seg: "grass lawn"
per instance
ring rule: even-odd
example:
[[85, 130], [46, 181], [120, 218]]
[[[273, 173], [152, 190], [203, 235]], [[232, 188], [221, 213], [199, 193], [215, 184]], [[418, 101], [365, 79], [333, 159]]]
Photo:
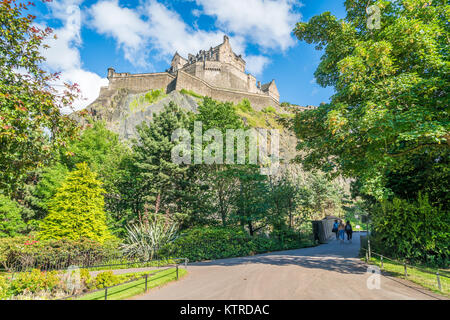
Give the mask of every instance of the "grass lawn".
[[[393, 276], [409, 280], [433, 291], [434, 292], [450, 296], [450, 278], [444, 277], [443, 275], [450, 276], [450, 272], [440, 271], [440, 279], [442, 290], [443, 291], [439, 291], [436, 274], [436, 269], [428, 268], [421, 268], [422, 270], [414, 268], [407, 266], [407, 272], [408, 276], [405, 278], [404, 268], [403, 264], [398, 263], [384, 258], [382, 271], [390, 272]], [[381, 258], [377, 256], [373, 256], [369, 262], [371, 264], [376, 265], [381, 268]], [[421, 270], [432, 272], [431, 274]]]
[[[124, 299], [140, 294], [144, 293], [145, 285], [145, 279], [140, 279], [133, 282], [122, 285], [108, 289], [108, 300], [120, 300]], [[172, 281], [176, 281], [176, 268], [173, 268], [165, 270], [159, 271], [155, 274], [149, 277], [147, 287], [149, 289], [160, 286]], [[78, 300], [105, 300], [105, 291], [101, 290], [96, 292], [79, 297]], [[181, 278], [188, 273], [185, 269], [179, 268], [179, 278]]]

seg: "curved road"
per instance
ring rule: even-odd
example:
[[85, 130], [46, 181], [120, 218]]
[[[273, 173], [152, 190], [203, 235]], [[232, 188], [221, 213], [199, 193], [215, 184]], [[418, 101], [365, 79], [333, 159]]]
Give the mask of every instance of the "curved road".
[[139, 300], [244, 300], [326, 299], [446, 299], [410, 282], [382, 275], [380, 279], [380, 289], [374, 289], [370, 290], [367, 286], [367, 280], [371, 275], [367, 270], [367, 266], [357, 258], [359, 247], [359, 234], [354, 232], [353, 243], [341, 243], [333, 239], [329, 244], [321, 245], [316, 247], [258, 255], [250, 257], [225, 259], [198, 263], [188, 265], [188, 275], [180, 281], [171, 283], [159, 289], [153, 289], [148, 293], [133, 298]]

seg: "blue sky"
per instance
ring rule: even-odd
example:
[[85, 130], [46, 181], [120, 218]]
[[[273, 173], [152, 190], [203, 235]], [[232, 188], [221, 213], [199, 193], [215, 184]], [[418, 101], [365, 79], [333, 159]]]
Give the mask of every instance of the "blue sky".
[[224, 34], [228, 34], [235, 53], [242, 54], [247, 62], [247, 72], [251, 73], [264, 83], [275, 78], [282, 100], [301, 105], [316, 105], [328, 101], [333, 92], [332, 88], [322, 88], [315, 83], [313, 74], [320, 61], [321, 52], [315, 50], [313, 45], [300, 42], [293, 36], [292, 31], [297, 21], [307, 21], [313, 16], [329, 10], [339, 18], [346, 16], [342, 0], [171, 0], [104, 0], [94, 1], [72, 0], [53, 0], [50, 4], [36, 3], [37, 24], [42, 27], [51, 26], [58, 38], [47, 42], [51, 48], [42, 52], [47, 58], [46, 66], [49, 70], [61, 72], [61, 80], [78, 83], [86, 100], [76, 102], [76, 108], [81, 109], [97, 97], [100, 86], [107, 85], [106, 74], [107, 67], [114, 67], [117, 72], [143, 73], [148, 72], [160, 72], [166, 70], [175, 51], [185, 56], [221, 43]]

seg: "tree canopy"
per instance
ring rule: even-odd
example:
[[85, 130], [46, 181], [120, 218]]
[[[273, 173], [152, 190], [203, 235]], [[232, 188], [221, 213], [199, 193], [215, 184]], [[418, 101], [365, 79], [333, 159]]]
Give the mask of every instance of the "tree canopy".
[[47, 48], [42, 42], [52, 34], [52, 29], [48, 28], [44, 30], [39, 29], [34, 22], [35, 16], [25, 13], [29, 5], [14, 1], [0, 1], [0, 158], [0, 190], [8, 194], [15, 192], [22, 185], [27, 172], [46, 163], [51, 159], [50, 155], [59, 147], [63, 145], [76, 133], [77, 127], [76, 123], [66, 115], [61, 112], [61, 107], [70, 107], [78, 92], [77, 86], [67, 84], [58, 94], [52, 86], [58, 79], [58, 74], [51, 74], [45, 71], [40, 67], [44, 59], [40, 50]]
[[[448, 23], [450, 8], [446, 1], [410, 0], [385, 1], [345, 0], [347, 18], [339, 20], [328, 12], [314, 17], [308, 22], [299, 22], [294, 31], [299, 40], [316, 44], [316, 48], [325, 50], [315, 76], [321, 86], [334, 86], [335, 92], [330, 103], [322, 105], [316, 109], [299, 113], [295, 118], [293, 126], [300, 140], [299, 147], [307, 152], [301, 159], [307, 167], [319, 167], [327, 171], [359, 178], [362, 183], [362, 192], [380, 199], [389, 197], [395, 190], [389, 183], [389, 176], [413, 171], [420, 156], [420, 164], [448, 179], [448, 163], [450, 140], [450, 127], [448, 91], [449, 62], [448, 57], [449, 27]], [[381, 12], [379, 29], [367, 28], [368, 16], [366, 9], [371, 5], [379, 6]], [[420, 180], [418, 188], [426, 188], [427, 180]]]
[[96, 179], [97, 174], [91, 171], [86, 163], [81, 163], [76, 165], [76, 169], [68, 174], [66, 179], [51, 200], [49, 204], [49, 215], [41, 222], [39, 234], [42, 239], [55, 239], [66, 238], [76, 240], [83, 238], [88, 238], [102, 243], [110, 237], [106, 222], [106, 215], [104, 211], [104, 200], [103, 193], [105, 192], [101, 187], [101, 182]]

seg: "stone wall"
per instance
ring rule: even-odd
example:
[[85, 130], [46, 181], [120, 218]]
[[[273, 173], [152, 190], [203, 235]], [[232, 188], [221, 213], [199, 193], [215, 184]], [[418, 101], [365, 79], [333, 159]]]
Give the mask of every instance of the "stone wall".
[[[146, 92], [153, 89], [163, 89], [164, 92], [169, 93], [175, 90], [187, 89], [204, 96], [208, 96], [216, 100], [227, 102], [239, 103], [245, 98], [249, 100], [255, 109], [260, 110], [268, 106], [279, 107], [279, 101], [267, 93], [258, 93], [248, 92], [248, 81], [255, 82], [255, 78], [240, 79], [237, 73], [219, 71], [213, 70], [216, 65], [212, 64], [208, 64], [209, 70], [204, 70], [203, 63], [197, 63], [191, 65], [188, 73], [180, 69], [175, 76], [167, 72], [159, 73], [139, 74], [119, 73], [115, 73], [113, 69], [108, 70], [109, 87], [101, 87], [99, 98], [93, 103], [109, 105], [113, 98], [119, 90], [125, 90], [129, 93], [137, 93]], [[223, 88], [222, 85], [227, 81], [235, 88]], [[236, 69], [232, 66], [229, 66], [230, 69]], [[226, 64], [222, 64], [222, 69]], [[206, 77], [208, 81], [202, 79]]]
[[279, 107], [279, 103], [275, 99], [268, 95], [258, 94], [237, 90], [214, 87], [201, 79], [193, 76], [183, 71], [179, 71], [177, 75], [175, 88], [179, 91], [182, 89], [190, 90], [198, 94], [211, 97], [216, 100], [227, 102], [239, 103], [245, 98], [249, 100], [252, 105], [256, 110], [260, 110], [268, 106]]
[[112, 76], [108, 77], [109, 83], [108, 90], [117, 90], [121, 88], [127, 89], [131, 92], [143, 92], [147, 91], [151, 89], [163, 89], [163, 91], [168, 92], [171, 90], [168, 90], [170, 84], [175, 78], [175, 76], [165, 72], [161, 73], [136, 74], [120, 73], [112, 73]]

